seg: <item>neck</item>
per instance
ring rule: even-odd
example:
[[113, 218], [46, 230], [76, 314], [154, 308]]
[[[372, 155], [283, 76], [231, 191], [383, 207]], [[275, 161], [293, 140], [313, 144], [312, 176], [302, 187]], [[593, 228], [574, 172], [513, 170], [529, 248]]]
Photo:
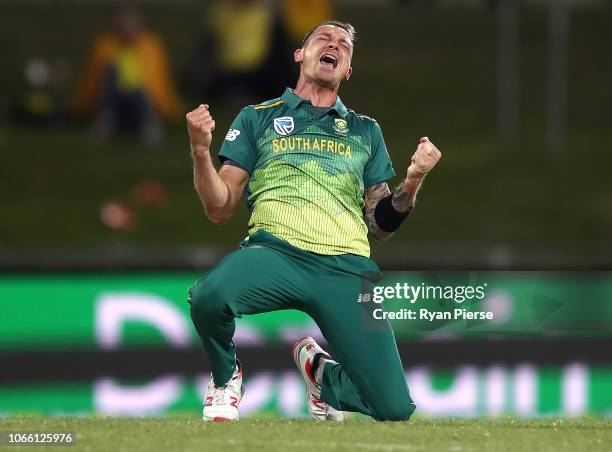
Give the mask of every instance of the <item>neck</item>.
[[339, 86], [329, 87], [323, 87], [310, 80], [307, 80], [301, 75], [297, 83], [295, 90], [294, 89], [295, 94], [304, 99], [310, 100], [313, 106], [320, 107], [332, 107], [335, 103]]

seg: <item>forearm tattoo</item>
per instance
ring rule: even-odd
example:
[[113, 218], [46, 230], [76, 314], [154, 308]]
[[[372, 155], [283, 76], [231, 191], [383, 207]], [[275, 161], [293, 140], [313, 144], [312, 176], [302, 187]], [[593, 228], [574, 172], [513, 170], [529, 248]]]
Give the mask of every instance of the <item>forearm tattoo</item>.
[[370, 234], [381, 240], [385, 240], [394, 234], [380, 229], [374, 217], [374, 211], [379, 201], [391, 193], [387, 183], [383, 182], [370, 187], [366, 190], [365, 197], [364, 218]]
[[414, 200], [414, 193], [409, 193], [405, 190], [403, 181], [397, 188], [394, 192], [391, 202], [393, 207], [400, 212], [405, 212], [411, 210], [413, 206]]

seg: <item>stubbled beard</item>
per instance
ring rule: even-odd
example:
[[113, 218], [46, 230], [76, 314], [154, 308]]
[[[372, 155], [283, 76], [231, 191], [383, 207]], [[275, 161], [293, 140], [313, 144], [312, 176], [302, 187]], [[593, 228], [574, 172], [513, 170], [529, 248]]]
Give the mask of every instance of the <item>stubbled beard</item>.
[[319, 84], [322, 86], [327, 87], [333, 87], [339, 85], [342, 79], [336, 79], [335, 75], [330, 74], [330, 78], [325, 77], [325, 78], [320, 76], [321, 73], [315, 70], [313, 75], [313, 79]]
[[319, 77], [315, 77], [314, 80], [320, 85], [326, 87], [332, 87], [339, 83], [340, 82], [335, 82], [335, 80], [324, 79]]

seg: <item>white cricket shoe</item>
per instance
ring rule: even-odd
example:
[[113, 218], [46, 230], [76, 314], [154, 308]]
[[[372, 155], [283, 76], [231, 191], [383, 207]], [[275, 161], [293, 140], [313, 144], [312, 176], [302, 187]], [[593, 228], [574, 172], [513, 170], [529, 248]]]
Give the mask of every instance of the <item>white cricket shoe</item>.
[[336, 410], [321, 399], [321, 388], [320, 383], [316, 381], [315, 375], [312, 371], [313, 360], [317, 354], [323, 354], [319, 365], [323, 366], [326, 361], [334, 362], [331, 358], [315, 341], [312, 337], [304, 337], [293, 344], [292, 349], [292, 354], [295, 362], [305, 382], [307, 394], [307, 408], [312, 418], [319, 421], [329, 420], [339, 422], [344, 421], [344, 412]]
[[242, 368], [237, 361], [236, 370], [226, 385], [221, 387], [215, 387], [212, 375], [208, 384], [204, 401], [203, 416], [204, 421], [235, 421], [239, 420], [238, 407], [244, 391]]

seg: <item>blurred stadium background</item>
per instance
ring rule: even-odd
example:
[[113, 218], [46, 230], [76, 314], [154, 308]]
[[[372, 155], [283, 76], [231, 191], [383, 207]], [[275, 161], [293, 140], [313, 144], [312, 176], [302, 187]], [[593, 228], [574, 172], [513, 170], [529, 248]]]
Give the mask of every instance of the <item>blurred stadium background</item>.
[[[612, 415], [612, 246], [612, 185], [608, 170], [612, 160], [612, 60], [609, 56], [611, 5], [604, 0], [403, 0], [173, 1], [138, 1], [127, 5], [106, 1], [0, 1], [0, 207], [0, 414], [84, 415], [93, 413], [144, 416], [184, 412], [198, 416], [209, 369], [189, 319], [186, 288], [246, 236], [246, 208], [223, 227], [206, 222], [191, 182], [191, 166], [183, 114], [200, 103], [210, 103], [217, 121], [216, 147], [239, 107], [279, 95], [296, 75], [289, 56], [304, 31], [330, 16], [352, 22], [359, 33], [352, 80], [340, 89], [343, 101], [356, 111], [376, 117], [382, 126], [399, 180], [420, 137], [427, 134], [445, 154], [442, 163], [426, 182], [413, 218], [391, 242], [374, 246], [374, 256], [384, 270], [493, 271], [501, 289], [490, 296], [506, 313], [497, 327], [478, 334], [460, 328], [420, 331], [398, 321], [397, 336], [410, 387], [421, 414], [472, 416], [511, 414], [519, 416]], [[248, 377], [243, 415], [304, 416], [303, 389], [288, 352], [290, 343], [306, 333], [319, 336], [313, 323], [300, 312], [281, 312], [240, 319], [236, 339]], [[566, 304], [553, 326], [525, 328], [526, 297], [533, 301], [534, 285]]]

